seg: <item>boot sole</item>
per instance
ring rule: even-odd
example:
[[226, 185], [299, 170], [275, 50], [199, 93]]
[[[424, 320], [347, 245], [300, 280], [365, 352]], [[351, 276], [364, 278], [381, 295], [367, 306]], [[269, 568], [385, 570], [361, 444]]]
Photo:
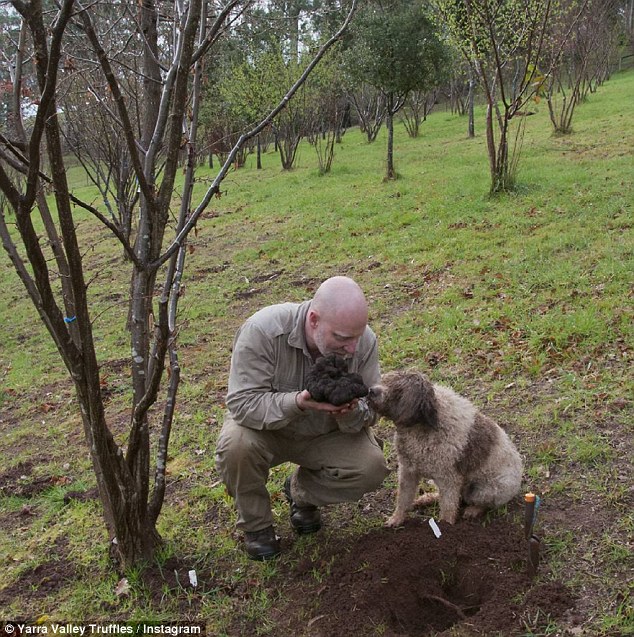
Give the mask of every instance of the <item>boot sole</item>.
[[258, 555], [254, 555], [247, 553], [250, 560], [257, 561], [268, 561], [279, 557], [280, 553], [278, 550], [278, 552], [262, 554]]
[[295, 531], [300, 535], [305, 535], [315, 533], [321, 529], [321, 524], [316, 524], [309, 526], [296, 526], [292, 525]]

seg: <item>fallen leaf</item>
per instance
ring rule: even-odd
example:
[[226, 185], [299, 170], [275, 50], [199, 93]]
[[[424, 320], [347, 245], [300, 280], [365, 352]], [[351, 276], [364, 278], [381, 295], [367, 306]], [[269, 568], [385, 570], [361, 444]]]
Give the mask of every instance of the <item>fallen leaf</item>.
[[125, 596], [129, 595], [130, 591], [130, 586], [127, 578], [122, 578], [118, 583], [114, 590], [115, 595], [118, 597]]

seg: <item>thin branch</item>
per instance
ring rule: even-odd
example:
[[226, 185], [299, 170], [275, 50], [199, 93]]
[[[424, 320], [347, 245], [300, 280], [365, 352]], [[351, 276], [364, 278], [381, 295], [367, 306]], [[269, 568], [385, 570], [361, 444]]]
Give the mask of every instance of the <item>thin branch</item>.
[[218, 193], [222, 181], [233, 164], [238, 153], [248, 140], [252, 139], [265, 129], [272, 121], [287, 105], [290, 100], [304, 83], [309, 75], [330, 48], [342, 37], [349, 25], [356, 10], [356, 0], [353, 0], [352, 6], [342, 26], [319, 50], [301, 75], [274, 109], [251, 130], [242, 134], [228, 155], [223, 165], [198, 206], [192, 213], [182, 229], [177, 235], [171, 244], [160, 258], [149, 264], [149, 269], [157, 269], [171, 257], [181, 246], [210, 202], [212, 197]]
[[156, 465], [154, 487], [148, 509], [148, 514], [151, 524], [155, 523], [160, 513], [163, 503], [166, 485], [166, 474], [167, 454], [176, 402], [176, 397], [180, 381], [180, 368], [177, 355], [174, 347], [170, 346], [170, 377], [162, 426], [158, 442], [157, 459]]
[[[97, 208], [81, 200], [71, 193], [69, 194], [70, 201], [93, 215], [115, 235], [122, 245], [127, 254], [137, 267], [141, 268], [142, 266], [133, 249], [119, 227], [106, 218]], [[14, 197], [20, 197], [19, 193], [11, 183], [8, 177], [0, 164], [0, 188], [11, 200], [16, 202], [14, 208], [18, 205]], [[28, 166], [28, 159], [18, 152], [14, 145], [10, 144], [0, 132], [0, 140], [8, 146], [13, 152], [16, 157], [26, 166]], [[0, 155], [17, 170], [26, 175], [27, 167], [21, 168], [15, 161], [10, 161], [10, 157], [0, 151]], [[53, 185], [53, 180], [47, 175], [41, 171], [37, 171], [38, 178], [50, 185]]]
[[13, 240], [10, 235], [5, 219], [5, 211], [3, 206], [0, 210], [0, 236], [4, 247], [19, 277], [24, 284], [30, 297], [34, 300], [35, 307], [41, 307], [41, 298], [33, 280], [31, 276], [28, 272]]
[[101, 45], [93, 26], [87, 10], [83, 9], [80, 13], [85, 31], [93, 48], [96, 53], [118, 109], [123, 131], [140, 189], [148, 202], [154, 202], [154, 192], [147, 180], [139, 158], [137, 143], [133, 133], [133, 128], [121, 90], [106, 53]]
[[[224, 24], [226, 19], [236, 6], [245, 0], [231, 0], [222, 10], [216, 18], [213, 25], [205, 38], [200, 44], [192, 59], [194, 63], [198, 62], [215, 42]], [[240, 13], [240, 15], [252, 4], [254, 0], [247, 0]]]

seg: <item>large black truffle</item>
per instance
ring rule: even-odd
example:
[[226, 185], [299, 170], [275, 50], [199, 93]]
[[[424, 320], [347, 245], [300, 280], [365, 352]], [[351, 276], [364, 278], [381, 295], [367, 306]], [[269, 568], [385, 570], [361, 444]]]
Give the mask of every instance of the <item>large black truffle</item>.
[[313, 368], [309, 373], [306, 380], [306, 388], [310, 393], [312, 398], [318, 402], [326, 402], [338, 406], [350, 402], [354, 399], [368, 395], [368, 388], [359, 374], [348, 372], [348, 366], [345, 359], [335, 354], [331, 354], [317, 360]]

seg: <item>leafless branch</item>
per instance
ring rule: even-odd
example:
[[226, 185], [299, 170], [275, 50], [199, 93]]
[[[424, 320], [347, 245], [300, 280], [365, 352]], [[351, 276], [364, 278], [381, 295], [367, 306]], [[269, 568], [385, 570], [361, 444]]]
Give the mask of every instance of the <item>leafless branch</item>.
[[157, 268], [167, 261], [183, 243], [190, 232], [193, 228], [213, 197], [219, 192], [220, 184], [233, 164], [237, 154], [247, 141], [253, 138], [263, 131], [286, 106], [290, 100], [304, 83], [309, 75], [326, 53], [345, 33], [356, 10], [356, 0], [354, 0], [350, 10], [344, 22], [338, 31], [325, 43], [321, 47], [307, 66], [304, 71], [274, 109], [252, 129], [242, 134], [232, 149], [216, 177], [198, 205], [171, 244], [159, 259], [150, 264], [150, 268]]

